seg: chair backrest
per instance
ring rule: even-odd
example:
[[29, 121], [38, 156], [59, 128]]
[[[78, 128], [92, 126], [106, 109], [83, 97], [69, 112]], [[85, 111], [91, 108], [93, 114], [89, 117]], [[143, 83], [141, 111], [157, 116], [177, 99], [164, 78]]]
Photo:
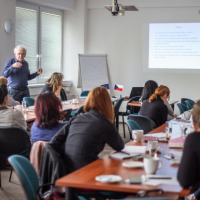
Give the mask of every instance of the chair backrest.
[[184, 113], [185, 111], [189, 110], [187, 106], [181, 103], [177, 103], [178, 109], [179, 107], [180, 114]]
[[39, 186], [39, 181], [36, 173], [34, 168], [33, 167], [30, 163], [28, 159], [22, 156], [18, 155], [12, 155], [14, 156], [10, 156], [8, 160], [11, 165], [15, 171], [18, 178], [22, 187], [27, 200], [36, 200], [35, 192]]
[[90, 91], [82, 91], [82, 92], [80, 96], [88, 96], [88, 95]]
[[31, 147], [30, 137], [29, 135], [24, 129], [15, 127], [0, 127], [0, 155], [7, 157], [10, 156], [14, 154], [29, 155]]
[[119, 99], [115, 102], [114, 107], [114, 114], [117, 115], [118, 115], [119, 110], [122, 103], [124, 99], [124, 97]]
[[189, 100], [185, 100], [185, 102], [189, 110], [192, 109], [193, 109], [193, 107], [195, 103], [194, 102]]
[[187, 106], [186, 102], [184, 101], [188, 100], [192, 101], [195, 105], [195, 103], [193, 100], [186, 98], [181, 98], [181, 103]]
[[33, 98], [29, 97], [25, 97], [24, 96], [23, 101], [26, 101], [26, 105], [27, 107], [32, 106], [34, 105], [35, 101]]
[[60, 94], [62, 101], [66, 101], [67, 100], [67, 96], [65, 90], [62, 88], [61, 87]]
[[69, 109], [66, 109], [62, 111], [65, 113], [65, 120], [63, 121], [69, 121], [72, 110], [70, 107]]
[[81, 113], [84, 113], [83, 106], [80, 107], [76, 110], [75, 115], [76, 116]]
[[132, 135], [132, 130], [142, 130], [140, 126], [138, 125], [139, 124], [134, 121], [129, 119], [130, 120], [126, 120], [126, 124], [127, 124], [130, 136], [130, 139], [133, 140]]
[[134, 106], [128, 106], [128, 102], [129, 103], [137, 101], [140, 101], [138, 100], [142, 97], [140, 96], [135, 96], [130, 99], [129, 100], [127, 103], [127, 104], [126, 108], [128, 112], [128, 109], [132, 115], [134, 112], [134, 110], [137, 112], [140, 110], [139, 106], [137, 110], [137, 108], [135, 109], [132, 107]]
[[129, 120], [133, 120], [134, 121], [140, 126], [143, 131], [144, 129], [144, 134], [145, 134], [155, 129], [156, 128], [156, 124], [149, 118], [145, 116], [139, 115], [129, 115], [128, 118]]

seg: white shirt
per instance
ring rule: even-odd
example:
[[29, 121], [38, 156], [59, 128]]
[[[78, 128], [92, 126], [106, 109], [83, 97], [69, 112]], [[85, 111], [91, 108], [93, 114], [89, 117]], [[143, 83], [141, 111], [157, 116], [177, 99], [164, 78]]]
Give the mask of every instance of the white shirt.
[[0, 107], [0, 126], [9, 127], [15, 127], [24, 128], [22, 129], [26, 130], [26, 126], [27, 127], [25, 119], [21, 111], [20, 111], [16, 109], [9, 109], [5, 107]]

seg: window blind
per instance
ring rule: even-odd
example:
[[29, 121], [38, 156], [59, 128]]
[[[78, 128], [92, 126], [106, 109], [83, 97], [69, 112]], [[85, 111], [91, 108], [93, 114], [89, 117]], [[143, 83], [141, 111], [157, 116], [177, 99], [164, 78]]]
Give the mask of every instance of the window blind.
[[15, 45], [23, 45], [26, 47], [27, 51], [27, 53], [25, 59], [28, 62], [29, 66], [30, 72], [33, 73], [37, 71], [38, 67], [37, 57], [36, 56], [38, 51], [37, 46], [38, 40], [37, 35], [38, 31], [37, 26], [37, 11], [18, 7], [16, 7], [16, 20], [15, 27], [16, 25]]
[[40, 79], [45, 79], [49, 78], [52, 73], [55, 72], [60, 72], [61, 70], [61, 63], [62, 43], [62, 16], [45, 12], [41, 12], [41, 53], [42, 57], [41, 62], [41, 66], [43, 70], [43, 72], [40, 77]]

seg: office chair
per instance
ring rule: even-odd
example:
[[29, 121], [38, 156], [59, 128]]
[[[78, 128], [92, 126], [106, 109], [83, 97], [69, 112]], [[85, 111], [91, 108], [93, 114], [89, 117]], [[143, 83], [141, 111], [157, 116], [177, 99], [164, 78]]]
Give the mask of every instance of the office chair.
[[181, 103], [177, 103], [178, 108], [180, 112], [180, 114], [184, 113], [185, 111], [189, 110], [187, 106]]
[[84, 96], [88, 96], [88, 95], [90, 91], [82, 91], [81, 95], [79, 96], [83, 97]]
[[[142, 96], [134, 96], [136, 97], [132, 97], [132, 98], [128, 100], [126, 107], [126, 111], [124, 112], [118, 112], [118, 115], [121, 116], [122, 116], [123, 125], [124, 137], [125, 138], [126, 137], [125, 134], [125, 129], [124, 120], [124, 116], [128, 116], [130, 114], [134, 114], [134, 106], [129, 106], [128, 104], [132, 102], [138, 101], [141, 97]], [[137, 109], [139, 112], [138, 108]], [[135, 114], [137, 114], [136, 112]]]
[[193, 107], [195, 103], [193, 101], [189, 100], [185, 100], [186, 106], [187, 106], [189, 110], [193, 109]]
[[141, 128], [143, 131], [144, 129], [144, 134], [145, 134], [155, 129], [156, 128], [156, 124], [149, 118], [145, 116], [139, 115], [129, 115], [128, 118], [128, 120], [132, 120], [136, 122]]
[[[72, 109], [71, 108], [63, 110], [62, 112], [65, 113], [65, 120], [64, 121], [69, 121], [71, 115]], [[65, 112], [66, 112], [66, 113]]]
[[115, 120], [115, 124], [118, 131], [119, 128], [119, 118], [118, 120], [119, 116], [120, 115], [118, 115], [120, 107], [124, 99], [124, 97], [119, 99], [115, 102], [114, 106], [114, 110]]
[[130, 136], [130, 140], [133, 140], [132, 135], [132, 130], [142, 130], [140, 126], [138, 125], [139, 124], [134, 121], [130, 119], [128, 120], [126, 120], [126, 124], [127, 124]]
[[33, 98], [29, 97], [25, 97], [24, 96], [23, 101], [26, 101], [26, 105], [27, 107], [34, 106], [35, 100]]
[[[0, 156], [7, 158], [12, 155], [17, 154], [27, 157], [29, 156], [31, 147], [30, 137], [29, 135], [24, 129], [15, 127], [0, 127]], [[9, 176], [9, 181], [10, 183], [11, 179], [13, 169], [11, 169], [10, 178]], [[1, 186], [1, 173], [0, 175], [0, 188]]]
[[181, 103], [187, 106], [186, 102], [184, 101], [188, 100], [191, 101], [195, 104], [196, 103], [192, 100], [187, 98], [181, 98]]

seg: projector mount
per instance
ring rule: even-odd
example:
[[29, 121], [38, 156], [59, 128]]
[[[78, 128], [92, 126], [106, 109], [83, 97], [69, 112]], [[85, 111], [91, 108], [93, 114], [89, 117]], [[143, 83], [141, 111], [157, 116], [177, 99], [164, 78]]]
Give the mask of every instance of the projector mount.
[[124, 16], [125, 15], [125, 11], [138, 11], [138, 10], [135, 6], [131, 5], [133, 6], [122, 6], [120, 3], [119, 5], [117, 0], [112, 0], [112, 5], [104, 5], [104, 7], [112, 13], [112, 16], [117, 16], [119, 14], [120, 16]]

